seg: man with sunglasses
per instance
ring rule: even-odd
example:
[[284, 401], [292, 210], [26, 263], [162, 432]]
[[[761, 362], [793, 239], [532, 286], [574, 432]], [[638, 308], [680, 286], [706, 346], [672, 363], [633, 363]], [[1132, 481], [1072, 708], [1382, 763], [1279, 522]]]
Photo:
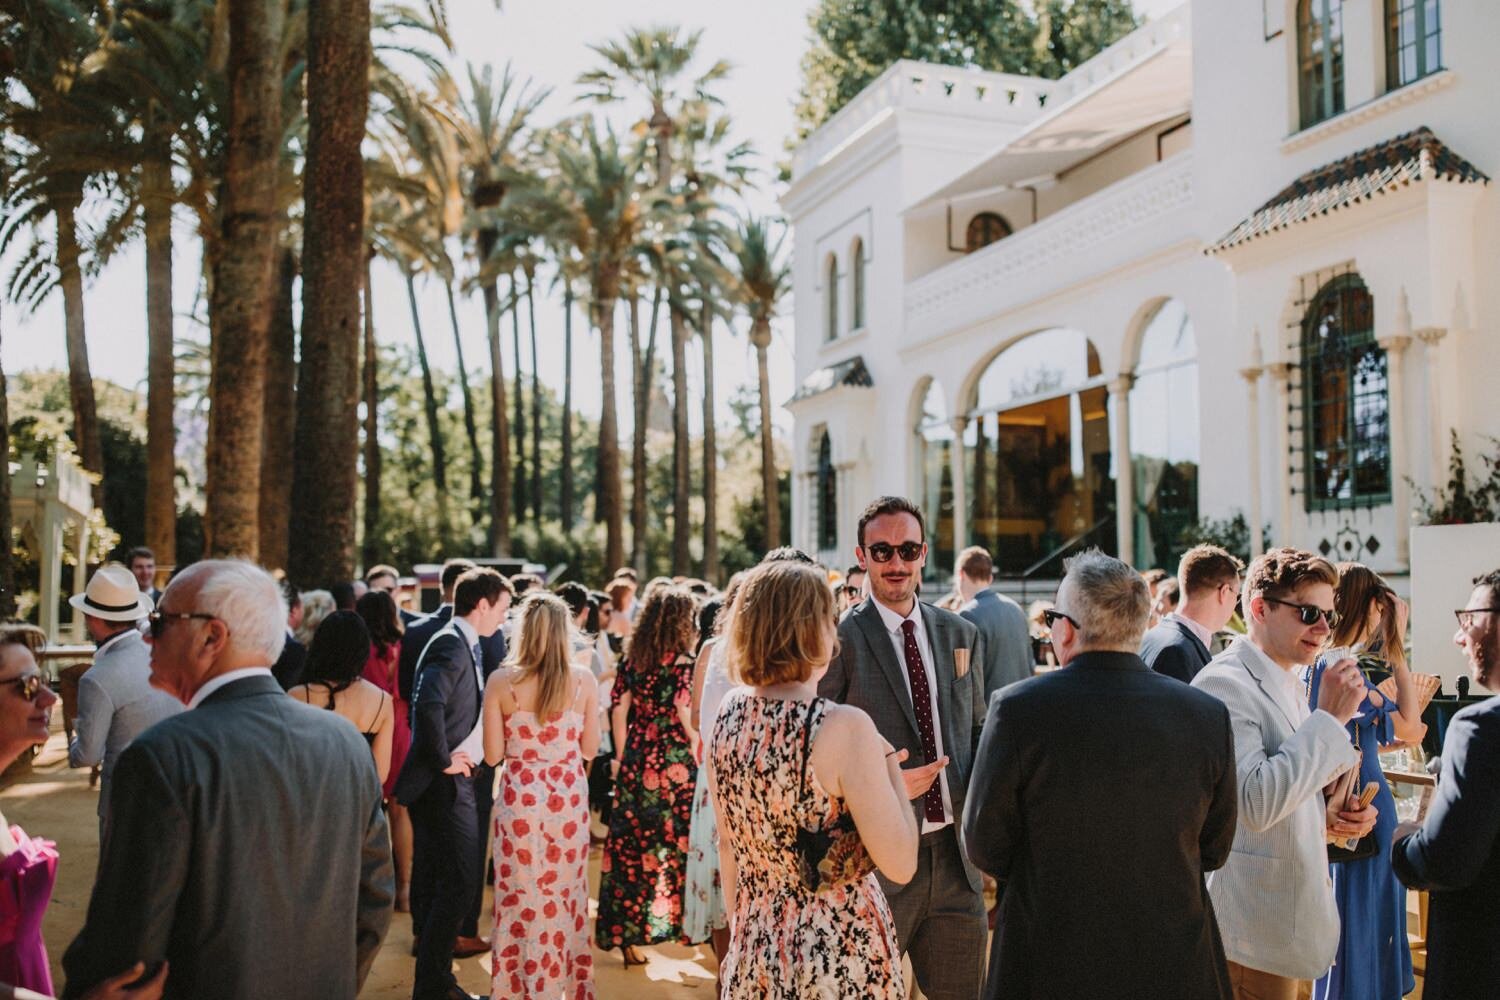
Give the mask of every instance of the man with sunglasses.
[[1228, 862], [1210, 878], [1209, 889], [1221, 931], [1236, 1000], [1294, 1000], [1299, 981], [1319, 978], [1331, 966], [1340, 938], [1340, 923], [1328, 867], [1326, 835], [1361, 837], [1375, 825], [1375, 810], [1354, 800], [1325, 801], [1324, 788], [1360, 761], [1345, 729], [1365, 698], [1365, 681], [1353, 659], [1342, 660], [1327, 668], [1319, 688], [1317, 710], [1309, 711], [1301, 674], [1323, 650], [1338, 615], [1333, 609], [1337, 569], [1314, 553], [1278, 547], [1253, 560], [1245, 577], [1243, 602], [1248, 631], [1194, 677], [1192, 685], [1219, 698], [1228, 708], [1233, 727], [1238, 784], [1238, 832]]
[[[1445, 734], [1437, 792], [1422, 824], [1401, 824], [1395, 832], [1391, 859], [1397, 875], [1406, 886], [1429, 892], [1427, 952], [1422, 995], [1427, 1000], [1500, 996], [1500, 908], [1495, 901], [1500, 898], [1500, 698], [1492, 698], [1459, 711], [1451, 720]], [[1455, 611], [1458, 627], [1453, 641], [1464, 651], [1473, 680], [1492, 691], [1500, 687], [1500, 569], [1474, 579], [1474, 588], [1464, 608]]]
[[856, 555], [866, 574], [870, 597], [843, 617], [838, 627], [839, 649], [819, 686], [819, 695], [863, 709], [896, 752], [918, 765], [905, 770], [906, 785], [921, 826], [917, 873], [905, 886], [880, 879], [895, 920], [900, 948], [910, 956], [918, 985], [929, 1000], [974, 1000], [982, 987], [987, 929], [980, 873], [967, 858], [956, 821], [961, 818], [978, 739], [984, 722], [983, 649], [976, 627], [954, 614], [917, 601], [917, 590], [927, 554], [921, 509], [904, 497], [885, 496], [867, 505], [858, 522]]

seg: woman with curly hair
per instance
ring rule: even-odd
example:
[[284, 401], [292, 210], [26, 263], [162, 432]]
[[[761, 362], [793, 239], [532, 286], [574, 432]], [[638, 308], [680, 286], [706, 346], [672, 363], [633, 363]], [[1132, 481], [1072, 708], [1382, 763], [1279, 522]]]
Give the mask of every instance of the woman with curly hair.
[[600, 949], [621, 948], [627, 966], [645, 962], [636, 947], [681, 939], [684, 877], [697, 768], [696, 759], [698, 736], [691, 723], [692, 677], [698, 635], [695, 598], [683, 588], [667, 585], [654, 588], [642, 607], [612, 690], [611, 726], [617, 755], [613, 762], [615, 798], [603, 857], [595, 938]]

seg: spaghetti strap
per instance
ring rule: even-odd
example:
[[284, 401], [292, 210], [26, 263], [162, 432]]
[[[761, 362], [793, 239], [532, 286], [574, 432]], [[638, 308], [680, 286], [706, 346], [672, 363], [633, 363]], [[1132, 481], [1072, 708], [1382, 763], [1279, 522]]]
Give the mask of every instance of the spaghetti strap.
[[386, 703], [390, 696], [387, 692], [381, 691], [381, 699], [370, 727], [364, 731], [364, 735], [369, 736], [373, 735], [376, 727], [378, 726], [384, 712]]

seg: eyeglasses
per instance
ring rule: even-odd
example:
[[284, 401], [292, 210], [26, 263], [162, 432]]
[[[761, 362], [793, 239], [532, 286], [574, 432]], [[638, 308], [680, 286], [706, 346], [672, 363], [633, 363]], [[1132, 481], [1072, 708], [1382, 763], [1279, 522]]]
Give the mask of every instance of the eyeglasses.
[[186, 612], [182, 613], [172, 613], [160, 611], [153, 611], [147, 616], [149, 623], [149, 634], [152, 639], [159, 639], [168, 623], [175, 620], [218, 620], [216, 616], [205, 613]]
[[1301, 605], [1270, 597], [1264, 597], [1267, 602], [1293, 608], [1298, 612], [1299, 619], [1303, 625], [1314, 625], [1321, 617], [1325, 619], [1329, 628], [1336, 628], [1341, 618], [1336, 610], [1327, 610], [1311, 605]]
[[885, 563], [890, 561], [894, 555], [898, 554], [903, 562], [914, 562], [922, 557], [924, 547], [922, 543], [907, 541], [896, 547], [884, 542], [874, 543], [865, 547], [866, 552], [876, 563]]
[[1049, 630], [1055, 625], [1056, 621], [1060, 619], [1068, 621], [1076, 630], [1080, 629], [1079, 623], [1066, 613], [1055, 609], [1043, 610], [1043, 619]]
[[39, 695], [44, 685], [43, 679], [39, 673], [33, 672], [20, 677], [14, 678], [4, 683], [14, 686], [18, 693], [26, 700], [30, 702], [35, 702]]
[[1500, 612], [1500, 608], [1491, 607], [1487, 608], [1460, 609], [1453, 611], [1460, 626], [1466, 630], [1472, 628], [1474, 623], [1473, 615], [1484, 613], [1493, 613]]

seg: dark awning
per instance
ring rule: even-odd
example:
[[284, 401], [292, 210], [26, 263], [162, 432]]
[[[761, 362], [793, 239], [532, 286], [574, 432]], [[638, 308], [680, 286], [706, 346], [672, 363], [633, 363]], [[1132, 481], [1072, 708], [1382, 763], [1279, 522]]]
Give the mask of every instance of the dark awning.
[[830, 366], [818, 369], [808, 375], [799, 386], [796, 392], [789, 402], [793, 404], [842, 386], [855, 387], [873, 387], [873, 380], [861, 356], [856, 355]]
[[1361, 151], [1302, 175], [1205, 251], [1214, 254], [1308, 220], [1417, 182], [1440, 179], [1464, 183], [1488, 183], [1489, 177], [1442, 143], [1428, 128], [1423, 127]]

